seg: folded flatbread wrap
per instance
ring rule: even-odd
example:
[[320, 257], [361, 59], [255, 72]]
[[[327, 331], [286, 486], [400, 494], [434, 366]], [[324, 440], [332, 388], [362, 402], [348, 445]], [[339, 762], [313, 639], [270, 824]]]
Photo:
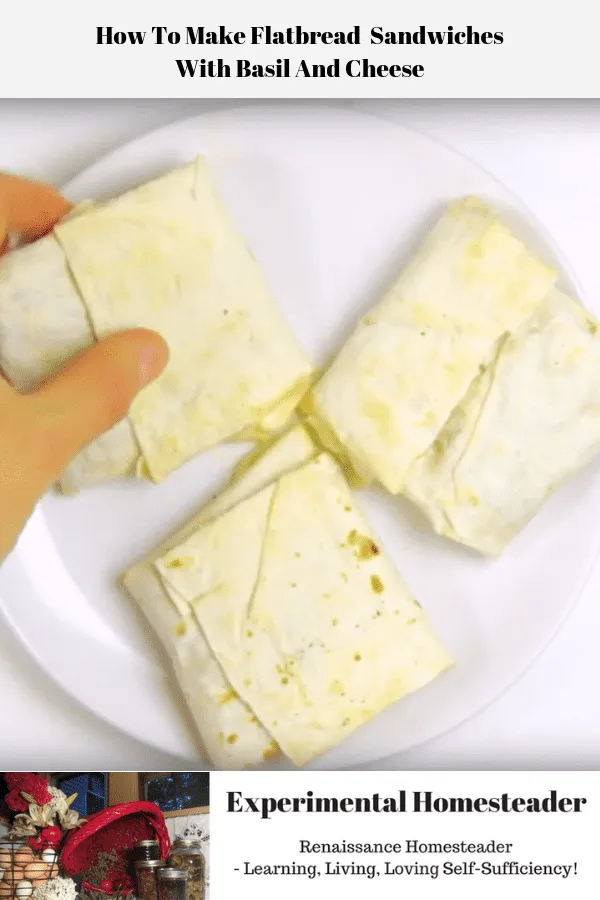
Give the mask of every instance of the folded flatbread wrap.
[[[70, 275], [64, 254], [53, 234], [39, 241], [9, 254], [0, 261], [0, 369], [16, 390], [24, 394], [35, 390], [40, 383], [61, 369], [71, 357], [94, 342], [94, 336], [85, 308]], [[82, 451], [65, 472], [61, 482], [64, 491], [68, 492], [125, 474], [133, 473], [139, 457], [138, 446], [128, 420], [123, 420]]]
[[170, 347], [170, 360], [163, 374], [134, 400], [128, 419], [85, 450], [65, 475], [63, 486], [67, 491], [135, 472], [159, 481], [191, 456], [246, 431], [262, 435], [282, 427], [308, 385], [310, 365], [280, 313], [263, 274], [229, 216], [212, 183], [207, 162], [201, 158], [106, 204], [92, 206], [59, 224], [52, 235], [0, 261], [0, 366], [20, 389], [32, 389], [76, 351], [109, 334], [130, 327], [143, 326], [160, 332]]
[[[279, 748], [249, 708], [236, 694], [211, 650], [188, 604], [175, 594], [171, 597], [156, 567], [157, 561], [188, 538], [209, 521], [263, 488], [281, 475], [310, 460], [318, 451], [302, 426], [298, 426], [266, 448], [254, 453], [238, 467], [227, 487], [202, 508], [198, 514], [144, 560], [131, 568], [123, 577], [123, 584], [142, 612], [170, 659], [175, 675], [208, 754], [215, 765], [222, 769], [237, 769], [261, 765], [279, 756]], [[232, 566], [238, 565], [234, 556]]]
[[25, 393], [34, 390], [44, 378], [58, 369], [74, 354], [93, 343], [94, 337], [84, 307], [72, 282], [63, 253], [54, 236], [50, 236], [33, 244], [8, 254], [0, 260], [0, 365], [5, 376], [19, 392]]
[[[189, 538], [154, 562], [173, 605], [191, 609], [230, 685], [294, 765], [302, 766], [336, 746], [357, 728], [393, 702], [425, 685], [451, 665], [452, 660], [432, 631], [424, 613], [391, 564], [358, 507], [339, 467], [327, 453], [288, 473], [195, 531]], [[241, 735], [235, 731], [224, 738], [237, 744]]]
[[516, 333], [502, 341], [494, 361], [474, 382], [464, 400], [454, 411], [433, 445], [411, 466], [404, 493], [425, 512], [437, 532], [496, 557], [538, 511], [548, 496], [571, 476], [588, 464], [600, 451], [600, 336], [598, 323], [579, 303], [554, 288], [535, 314]]
[[555, 282], [556, 273], [529, 253], [522, 243], [476, 198], [468, 198], [450, 204], [413, 259], [402, 272], [384, 299], [363, 318], [325, 375], [307, 397], [304, 407], [324, 443], [336, 454], [343, 447], [360, 478], [367, 482], [377, 479], [393, 494], [401, 491], [409, 465], [432, 443], [447, 417], [466, 392], [480, 365], [489, 362], [500, 335], [518, 327], [533, 311]]

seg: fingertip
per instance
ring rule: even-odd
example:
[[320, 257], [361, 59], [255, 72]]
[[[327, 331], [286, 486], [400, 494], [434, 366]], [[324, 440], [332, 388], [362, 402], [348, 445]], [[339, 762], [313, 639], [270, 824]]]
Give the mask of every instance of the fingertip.
[[133, 329], [108, 336], [82, 351], [56, 375], [27, 399], [37, 422], [38, 429], [46, 435], [43, 443], [52, 449], [52, 453], [46, 453], [46, 463], [55, 475], [87, 444], [125, 417], [136, 394], [159, 376], [168, 360], [168, 347], [161, 336], [146, 329]]
[[137, 363], [137, 383], [131, 387], [137, 391], [142, 389], [159, 376], [164, 369], [169, 359], [169, 349], [165, 340], [157, 332], [143, 328], [134, 328], [105, 337], [99, 342], [99, 346], [106, 355], [111, 358], [129, 358], [132, 362]]
[[140, 329], [137, 334], [141, 343], [138, 358], [140, 389], [146, 386], [160, 375], [168, 363], [169, 355], [168, 345], [158, 333], [144, 329]]

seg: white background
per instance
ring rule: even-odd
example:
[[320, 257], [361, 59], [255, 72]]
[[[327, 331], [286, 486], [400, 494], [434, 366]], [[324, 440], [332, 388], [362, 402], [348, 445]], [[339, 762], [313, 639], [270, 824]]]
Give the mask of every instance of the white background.
[[[366, 105], [436, 137], [474, 158], [513, 189], [546, 224], [573, 265], [586, 293], [600, 309], [600, 102], [406, 102]], [[375, 768], [598, 768], [600, 757], [600, 655], [597, 651], [600, 628], [600, 584], [592, 585], [556, 642], [517, 687], [476, 719], [429, 745], [380, 764]], [[0, 632], [0, 761], [5, 769], [83, 768], [160, 770], [193, 766], [137, 744], [100, 723], [57, 691], [25, 656], [11, 635]], [[220, 105], [210, 101], [52, 101], [0, 102], [0, 167], [62, 183], [107, 151], [150, 128]], [[68, 652], [68, 648], [57, 646], [56, 653]]]
[[[597, 854], [600, 790], [599, 775], [497, 772], [492, 774], [439, 772], [433, 773], [300, 773], [284, 776], [272, 773], [219, 773], [211, 778], [212, 900], [243, 896], [251, 899], [290, 898], [343, 896], [349, 900], [375, 897], [442, 898], [505, 900], [506, 896], [590, 900], [598, 896]], [[435, 879], [425, 876], [359, 876], [306, 878], [297, 876], [261, 877], [242, 874], [245, 860], [253, 864], [298, 863], [323, 865], [325, 860], [382, 865], [387, 858], [395, 865], [414, 863], [442, 865], [447, 860], [456, 864], [473, 859], [500, 865], [507, 859], [523, 864], [570, 865], [577, 861], [577, 873], [566, 878], [543, 876], [451, 875]], [[268, 820], [255, 813], [228, 812], [228, 791], [240, 792], [243, 797], [259, 798], [304, 797], [309, 789], [318, 797], [349, 797], [396, 796], [401, 788], [407, 791], [407, 813], [274, 813]], [[492, 798], [507, 793], [512, 797], [546, 798], [553, 788], [560, 797], [586, 797], [581, 813], [412, 813], [412, 791], [432, 792], [437, 797]], [[396, 843], [412, 840], [429, 843], [496, 842], [514, 843], [511, 854], [406, 855], [406, 846], [397, 856], [352, 854], [333, 856], [298, 853], [300, 839], [321, 843], [338, 841]]]
[[[600, 97], [600, 68], [597, 63], [598, 5], [591, 0], [571, 0], [566, 4], [503, 0], [502, 4], [485, 4], [478, 0], [422, 0], [407, 5], [384, 0], [347, 0], [335, 3], [318, 0], [270, 0], [223, 0], [210, 6], [189, 0], [104, 1], [98, 4], [76, 0], [56, 0], [46, 3], [5, 2], [0, 33], [0, 91], [11, 97], [275, 97]], [[357, 24], [365, 28], [363, 43], [357, 48], [273, 46], [212, 47], [158, 46], [153, 43], [109, 47], [96, 45], [96, 26], [110, 26], [122, 30], [149, 30], [156, 25], [178, 30], [201, 25], [241, 30], [265, 24], [281, 29], [298, 24], [307, 30], [347, 30]], [[345, 60], [368, 58], [375, 63], [414, 63], [426, 66], [423, 78], [269, 78], [181, 79], [174, 62], [176, 58], [220, 58], [246, 58], [268, 63], [280, 56], [326, 64], [337, 56]], [[431, 30], [446, 30], [451, 23], [457, 31], [470, 23], [476, 31], [503, 31], [506, 39], [501, 46], [451, 46], [395, 47], [369, 46], [368, 35], [374, 25], [392, 31], [414, 31], [422, 25]]]

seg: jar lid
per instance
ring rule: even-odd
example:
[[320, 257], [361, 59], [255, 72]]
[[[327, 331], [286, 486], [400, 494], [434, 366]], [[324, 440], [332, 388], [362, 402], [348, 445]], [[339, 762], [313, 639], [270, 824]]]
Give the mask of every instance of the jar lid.
[[202, 846], [198, 843], [196, 843], [192, 846], [182, 846], [176, 845], [171, 848], [171, 856], [179, 855], [182, 856], [188, 856], [197, 855], [204, 856]]
[[184, 869], [178, 869], [166, 867], [159, 873], [159, 879], [165, 880], [169, 879], [176, 880], [174, 879], [188, 880], [188, 871]]
[[134, 847], [141, 847], [158, 846], [160, 842], [156, 839], [149, 839], [145, 840], [141, 840], [135, 843]]
[[136, 860], [135, 863], [136, 868], [145, 868], [166, 867], [167, 863], [163, 860]]
[[201, 846], [202, 842], [199, 838], [176, 838], [174, 842], [173, 846], [180, 847], [186, 847]]

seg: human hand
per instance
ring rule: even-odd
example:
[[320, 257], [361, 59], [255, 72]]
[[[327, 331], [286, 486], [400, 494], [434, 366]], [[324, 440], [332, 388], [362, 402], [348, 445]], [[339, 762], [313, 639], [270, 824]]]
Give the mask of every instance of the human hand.
[[[0, 562], [10, 551], [38, 500], [82, 448], [125, 416], [134, 397], [143, 387], [158, 376], [166, 364], [168, 352], [162, 337], [150, 331], [137, 329], [114, 335], [97, 343], [77, 356], [58, 374], [29, 395], [18, 395], [0, 375]], [[8, 252], [8, 233], [16, 233], [29, 243], [43, 236], [70, 210], [69, 203], [51, 187], [0, 174], [0, 255]]]

